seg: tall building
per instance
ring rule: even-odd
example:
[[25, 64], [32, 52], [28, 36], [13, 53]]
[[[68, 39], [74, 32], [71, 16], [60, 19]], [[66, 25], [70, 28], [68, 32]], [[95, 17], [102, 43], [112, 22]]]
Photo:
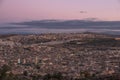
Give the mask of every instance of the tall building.
[[23, 64], [26, 64], [26, 59], [23, 59]]
[[18, 58], [18, 64], [22, 63], [21, 62], [20, 58]]
[[36, 55], [35, 59], [35, 63], [37, 66], [38, 62], [38, 57]]

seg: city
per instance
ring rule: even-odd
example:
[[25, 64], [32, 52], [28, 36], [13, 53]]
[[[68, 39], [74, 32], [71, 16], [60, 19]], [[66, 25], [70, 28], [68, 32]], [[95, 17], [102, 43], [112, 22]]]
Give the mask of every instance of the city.
[[48, 74], [53, 74], [58, 72], [62, 73], [62, 76], [66, 77], [70, 77], [74, 79], [77, 78], [81, 78], [80, 72], [89, 72], [89, 75], [103, 76], [106, 75], [119, 74], [120, 72], [120, 40], [119, 36], [113, 36], [101, 34], [89, 33], [55, 33], [57, 34], [52, 33], [48, 34], [30, 35], [1, 35], [0, 38], [0, 66], [7, 65], [11, 66], [11, 68], [10, 72], [11, 72], [16, 75], [20, 75], [24, 73], [26, 71], [28, 75], [28, 76], [33, 75], [37, 75], [44, 76]]

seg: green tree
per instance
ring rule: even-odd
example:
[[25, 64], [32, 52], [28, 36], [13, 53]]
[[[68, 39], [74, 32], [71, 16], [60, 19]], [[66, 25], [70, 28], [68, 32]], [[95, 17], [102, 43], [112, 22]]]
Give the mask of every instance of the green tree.
[[24, 71], [23, 74], [24, 76], [28, 76], [28, 72], [26, 71]]
[[0, 80], [5, 80], [7, 77], [8, 76], [7, 72], [11, 70], [11, 67], [7, 65], [3, 65], [0, 70]]

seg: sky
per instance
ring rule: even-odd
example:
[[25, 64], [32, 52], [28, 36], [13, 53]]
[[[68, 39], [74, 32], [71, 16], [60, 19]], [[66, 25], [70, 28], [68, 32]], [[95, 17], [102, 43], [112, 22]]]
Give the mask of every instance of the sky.
[[28, 21], [35, 20], [52, 19], [68, 20], [83, 19], [88, 19], [95, 18], [99, 20], [117, 21], [120, 21], [120, 0], [0, 0], [0, 23], [15, 22]]

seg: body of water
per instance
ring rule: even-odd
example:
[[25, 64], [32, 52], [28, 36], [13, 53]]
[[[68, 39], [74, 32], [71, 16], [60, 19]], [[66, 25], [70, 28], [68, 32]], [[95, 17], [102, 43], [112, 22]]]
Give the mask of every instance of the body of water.
[[74, 28], [69, 28], [65, 26], [63, 27], [62, 25], [62, 28], [57, 28], [57, 26], [53, 28], [48, 27], [47, 29], [47, 27], [43, 28], [44, 27], [37, 26], [31, 25], [33, 26], [27, 25], [14, 25], [8, 24], [6, 25], [5, 23], [4, 25], [0, 25], [0, 34], [34, 34], [49, 33], [71, 33], [75, 32], [78, 33], [89, 32], [102, 33], [109, 34], [120, 35], [120, 28], [119, 27], [115, 27], [111, 26], [113, 27], [96, 26], [92, 27], [94, 26], [89, 27], [91, 26], [87, 27], [82, 27], [80, 26], [76, 28], [72, 27]]

